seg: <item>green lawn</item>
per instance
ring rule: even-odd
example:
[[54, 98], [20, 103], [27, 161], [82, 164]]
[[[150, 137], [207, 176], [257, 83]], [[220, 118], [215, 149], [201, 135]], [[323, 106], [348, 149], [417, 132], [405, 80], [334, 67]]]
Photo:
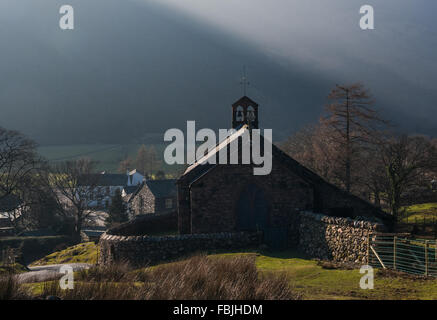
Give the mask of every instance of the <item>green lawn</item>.
[[418, 204], [404, 207], [405, 212], [405, 216], [400, 220], [405, 223], [423, 223], [423, 221], [428, 222], [432, 222], [433, 220], [437, 221], [437, 203], [426, 203], [422, 204]]

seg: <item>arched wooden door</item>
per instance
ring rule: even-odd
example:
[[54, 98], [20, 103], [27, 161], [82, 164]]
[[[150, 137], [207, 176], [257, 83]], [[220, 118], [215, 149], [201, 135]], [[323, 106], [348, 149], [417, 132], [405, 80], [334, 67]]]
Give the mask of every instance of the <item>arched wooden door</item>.
[[255, 185], [250, 184], [241, 194], [237, 204], [236, 212], [237, 216], [237, 229], [240, 231], [246, 231], [265, 230], [267, 226], [268, 222], [268, 215], [269, 207], [268, 202], [263, 191]]

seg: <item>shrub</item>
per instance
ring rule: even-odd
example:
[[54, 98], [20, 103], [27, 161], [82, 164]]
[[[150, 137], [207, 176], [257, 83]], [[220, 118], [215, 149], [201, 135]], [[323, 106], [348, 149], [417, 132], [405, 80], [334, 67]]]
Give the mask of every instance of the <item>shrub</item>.
[[27, 292], [22, 288], [18, 282], [16, 275], [15, 275], [11, 273], [1, 276], [0, 277], [0, 300], [26, 299], [30, 298]]
[[129, 264], [122, 262], [103, 266], [94, 266], [88, 269], [83, 269], [78, 272], [77, 277], [78, 281], [99, 282], [123, 282], [134, 281], [135, 276], [128, 271], [131, 271]]
[[184, 300], [188, 299], [241, 300], [270, 300], [299, 299], [298, 295], [294, 294], [289, 287], [289, 280], [286, 275], [264, 274], [257, 271], [255, 264], [255, 257], [251, 256], [225, 257], [215, 257], [197, 256], [188, 260], [146, 269], [139, 272], [129, 272], [130, 268], [126, 263], [100, 267], [95, 267], [79, 273], [73, 290], [60, 290], [58, 282], [53, 282], [44, 287], [43, 294], [47, 295], [59, 296], [65, 299], [133, 299], [137, 300], [178, 299]]

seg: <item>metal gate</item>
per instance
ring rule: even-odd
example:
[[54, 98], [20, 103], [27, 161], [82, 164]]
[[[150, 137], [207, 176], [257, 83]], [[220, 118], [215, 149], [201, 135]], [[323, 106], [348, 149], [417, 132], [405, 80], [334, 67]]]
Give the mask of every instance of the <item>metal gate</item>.
[[369, 265], [386, 269], [391, 269], [413, 274], [437, 277], [437, 240], [430, 240], [407, 238], [392, 234], [377, 234], [370, 236], [368, 253]]

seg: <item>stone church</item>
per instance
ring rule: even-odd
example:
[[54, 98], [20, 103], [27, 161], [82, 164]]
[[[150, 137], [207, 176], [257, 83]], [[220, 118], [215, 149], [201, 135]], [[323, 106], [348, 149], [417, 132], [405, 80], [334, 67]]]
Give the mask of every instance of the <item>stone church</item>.
[[[366, 201], [342, 190], [331, 184], [286, 154], [273, 144], [272, 149], [272, 172], [268, 175], [253, 175], [254, 164], [211, 164], [204, 161], [211, 157], [217, 157], [218, 152], [225, 148], [228, 154], [230, 148], [227, 142], [232, 140], [233, 136], [218, 144], [215, 151], [207, 154], [198, 162], [191, 165], [177, 181], [178, 193], [178, 229], [181, 234], [190, 234], [247, 231], [263, 231], [266, 237], [273, 237], [290, 245], [298, 242], [298, 233], [296, 229], [299, 223], [300, 211], [310, 211], [340, 217], [362, 217], [366, 219], [383, 221], [388, 218], [383, 212]], [[241, 135], [244, 131], [259, 127], [258, 111], [259, 105], [245, 95], [232, 105], [232, 127], [237, 130], [233, 135]]]

